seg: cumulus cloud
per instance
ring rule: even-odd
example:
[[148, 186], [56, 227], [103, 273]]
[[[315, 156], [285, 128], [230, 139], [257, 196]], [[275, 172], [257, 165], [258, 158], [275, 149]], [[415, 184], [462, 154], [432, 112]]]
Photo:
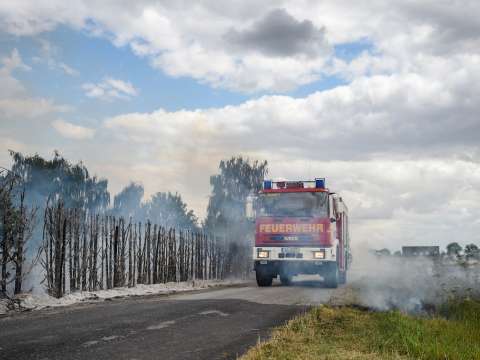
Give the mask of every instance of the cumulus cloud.
[[232, 29], [225, 34], [225, 39], [233, 45], [241, 48], [247, 51], [258, 51], [269, 56], [279, 56], [283, 57], [287, 56], [305, 55], [311, 57], [328, 54], [330, 50], [325, 38], [325, 29], [315, 27], [311, 21], [307, 20], [299, 21], [292, 16], [284, 9], [274, 9], [259, 20], [253, 23], [251, 27], [243, 30]]
[[108, 77], [102, 81], [98, 83], [86, 83], [82, 85], [82, 89], [83, 88], [87, 97], [100, 99], [101, 100], [110, 101], [116, 99], [128, 100], [133, 97], [138, 95], [138, 90], [129, 82]]
[[[308, 0], [287, 1], [231, 1], [228, 5], [215, 2], [203, 2], [187, 8], [183, 2], [152, 3], [148, 1], [99, 3], [88, 0], [75, 0], [67, 6], [62, 0], [36, 3], [22, 2], [14, 7], [0, 3], [0, 29], [18, 35], [30, 35], [52, 30], [61, 23], [110, 39], [117, 46], [129, 46], [138, 56], [147, 56], [154, 66], [172, 76], [188, 76], [211, 85], [246, 92], [264, 91], [283, 92], [318, 80], [327, 75], [347, 76], [353, 72], [365, 74], [416, 70], [417, 62], [436, 61], [440, 57], [455, 54], [479, 54], [480, 45], [477, 15], [480, 11], [479, 1], [446, 2], [430, 1], [417, 2], [407, 1], [395, 2], [373, 1], [366, 4], [358, 2], [312, 2]], [[355, 43], [361, 39], [368, 39], [376, 51], [365, 53], [362, 64], [343, 64], [328, 48], [347, 43]], [[332, 66], [336, 63], [343, 66]]]
[[[48, 4], [42, 3], [32, 6], [27, 3], [14, 7], [0, 7], [0, 14], [3, 18], [0, 28], [15, 34], [33, 34], [51, 30], [59, 24], [66, 24], [76, 28], [82, 28], [95, 35], [107, 37], [117, 46], [130, 46], [133, 51], [140, 56], [148, 56], [153, 66], [172, 76], [188, 76], [216, 87], [221, 87], [244, 92], [267, 91], [287, 91], [319, 79], [322, 75], [322, 69], [328, 57], [322, 52], [318, 52], [315, 44], [307, 44], [310, 38], [313, 42], [321, 35], [321, 26], [310, 24], [308, 19], [294, 17], [286, 14], [282, 17], [283, 21], [295, 33], [289, 38], [302, 41], [289, 47], [295, 51], [310, 54], [305, 59], [289, 58], [285, 59], [271, 54], [272, 46], [261, 45], [262, 52], [252, 53], [245, 49], [232, 50], [226, 39], [223, 35], [232, 29], [242, 29], [241, 25], [251, 18], [268, 14], [272, 9], [272, 5], [249, 1], [233, 3], [226, 7], [211, 3], [198, 4], [193, 7], [186, 7], [181, 3], [154, 3], [141, 1], [133, 3], [97, 3], [81, 0], [70, 3], [68, 8], [62, 2], [54, 1]], [[272, 23], [278, 27], [279, 23]]]
[[193, 111], [168, 112], [161, 110], [145, 114], [126, 114], [109, 119], [105, 125], [111, 128], [120, 129], [133, 140], [156, 143], [159, 138], [172, 138], [186, 143], [175, 144], [180, 148], [187, 147], [198, 139], [207, 146], [227, 147], [234, 151], [271, 151], [288, 154], [293, 152], [305, 158], [367, 159], [378, 154], [404, 154], [448, 155], [455, 149], [459, 151], [477, 148], [476, 134], [480, 133], [480, 124], [476, 115], [480, 108], [474, 100], [479, 89], [480, 78], [474, 75], [475, 60], [469, 68], [466, 61], [462, 71], [470, 69], [471, 76], [461, 83], [453, 70], [455, 63], [438, 68], [447, 74], [441, 82], [432, 77], [413, 74], [376, 76], [358, 79], [347, 85], [309, 95], [305, 98], [297, 99], [286, 96], [266, 96], [237, 106]]
[[78, 125], [73, 124], [60, 119], [53, 121], [52, 124], [53, 128], [60, 134], [66, 138], [71, 139], [77, 140], [81, 140], [92, 139], [95, 134], [95, 130], [93, 129]]

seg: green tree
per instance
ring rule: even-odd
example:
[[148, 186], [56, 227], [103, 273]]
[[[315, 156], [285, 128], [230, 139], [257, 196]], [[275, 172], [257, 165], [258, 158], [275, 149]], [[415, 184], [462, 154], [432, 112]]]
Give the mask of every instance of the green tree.
[[186, 204], [178, 193], [173, 194], [169, 192], [168, 193], [158, 192], [152, 196], [150, 200], [144, 205], [144, 209], [145, 217], [154, 223], [168, 227], [176, 227], [182, 229], [197, 229], [197, 218], [192, 210], [188, 210]]
[[43, 207], [48, 199], [59, 200], [63, 201], [66, 207], [72, 207], [81, 208], [92, 211], [97, 211], [104, 210], [108, 207], [110, 200], [110, 195], [107, 188], [109, 182], [105, 179], [100, 179], [95, 176], [91, 176], [83, 163], [72, 164], [55, 151], [53, 159], [47, 160], [36, 154], [32, 156], [25, 156], [18, 152], [10, 151], [13, 162], [11, 171], [17, 176], [21, 178], [22, 187], [24, 186], [29, 204], [37, 205]]
[[465, 250], [464, 251], [467, 258], [480, 258], [480, 250], [477, 245], [476, 245], [472, 243], [465, 246]]
[[446, 248], [448, 256], [449, 255], [457, 255], [457, 257], [462, 250], [462, 247], [456, 242], [451, 242], [453, 243], [448, 244]]
[[135, 219], [140, 219], [144, 216], [143, 211], [142, 205], [142, 201], [144, 194], [144, 187], [140, 184], [132, 182], [119, 192], [114, 198], [113, 213], [117, 216], [121, 216], [127, 219], [131, 217]]
[[209, 201], [205, 226], [209, 231], [224, 234], [228, 231], [230, 236], [237, 239], [243, 235], [247, 222], [245, 215], [245, 203], [247, 196], [251, 193], [258, 193], [262, 186], [263, 181], [268, 172], [267, 161], [262, 161], [245, 159], [241, 156], [233, 157], [228, 160], [222, 160], [219, 165], [219, 174], [210, 176], [210, 183], [212, 187], [212, 192]]

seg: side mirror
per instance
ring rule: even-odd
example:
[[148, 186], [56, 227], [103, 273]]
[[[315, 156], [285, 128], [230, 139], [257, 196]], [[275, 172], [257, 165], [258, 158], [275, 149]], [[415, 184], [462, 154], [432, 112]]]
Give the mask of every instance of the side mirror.
[[330, 222], [332, 223], [336, 222], [336, 219], [334, 218], [330, 218]]

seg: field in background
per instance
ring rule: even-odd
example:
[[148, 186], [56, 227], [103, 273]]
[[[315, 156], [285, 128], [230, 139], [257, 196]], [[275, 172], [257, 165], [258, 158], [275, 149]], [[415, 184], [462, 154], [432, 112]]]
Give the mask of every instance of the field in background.
[[297, 317], [274, 331], [271, 340], [259, 344], [247, 353], [241, 360], [274, 359], [480, 359], [480, 302], [467, 299], [460, 301], [451, 301], [436, 309], [430, 315], [415, 316], [396, 311], [379, 312], [353, 307], [337, 307], [321, 306], [313, 309], [303, 316]]

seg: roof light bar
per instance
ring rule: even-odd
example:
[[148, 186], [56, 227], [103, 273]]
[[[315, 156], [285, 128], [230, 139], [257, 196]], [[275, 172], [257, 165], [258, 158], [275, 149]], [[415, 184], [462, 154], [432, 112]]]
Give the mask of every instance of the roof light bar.
[[325, 178], [315, 178], [315, 181], [280, 181], [264, 180], [263, 185], [263, 190], [282, 189], [306, 188], [326, 189], [325, 184]]

